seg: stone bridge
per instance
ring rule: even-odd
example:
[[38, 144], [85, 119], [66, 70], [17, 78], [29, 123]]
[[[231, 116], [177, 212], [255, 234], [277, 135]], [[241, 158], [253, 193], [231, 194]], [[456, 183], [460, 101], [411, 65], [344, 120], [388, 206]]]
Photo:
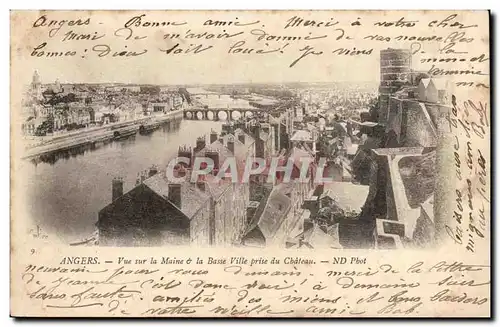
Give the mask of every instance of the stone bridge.
[[268, 110], [257, 108], [188, 108], [184, 110], [184, 119], [193, 120], [235, 120], [241, 117], [250, 117], [254, 116], [259, 113], [266, 113]]

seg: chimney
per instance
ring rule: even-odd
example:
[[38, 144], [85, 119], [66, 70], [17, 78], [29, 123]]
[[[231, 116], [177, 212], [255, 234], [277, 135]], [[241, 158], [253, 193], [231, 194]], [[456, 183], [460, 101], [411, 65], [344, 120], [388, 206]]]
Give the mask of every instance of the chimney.
[[197, 187], [200, 191], [205, 192], [205, 183], [204, 181], [200, 179], [200, 180], [197, 181], [196, 184]]
[[269, 133], [269, 125], [266, 124], [262, 126], [262, 130], [267, 133]]
[[172, 183], [168, 185], [168, 200], [178, 207], [179, 208], [181, 208], [181, 184], [174, 184]]
[[255, 132], [253, 132], [255, 140], [255, 156], [259, 158], [264, 158], [265, 147], [264, 146], [264, 142], [260, 137], [260, 124], [258, 124], [254, 126], [253, 131]]
[[217, 141], [218, 136], [217, 133], [218, 132], [212, 131], [211, 130], [210, 137], [210, 144], [215, 143], [213, 142]]
[[222, 127], [222, 129], [221, 136], [225, 135], [230, 132], [231, 132], [231, 124], [229, 122], [225, 122]]
[[181, 147], [179, 147], [178, 153], [178, 157], [184, 157], [189, 159], [189, 164], [181, 163], [183, 165], [189, 167], [191, 166], [193, 162], [192, 157], [193, 156], [192, 152], [192, 148], [184, 145]]
[[348, 121], [346, 125], [347, 135], [350, 137], [354, 136], [353, 135], [353, 127], [351, 121]]
[[213, 160], [214, 164], [213, 170], [212, 171], [214, 172], [218, 170], [219, 168], [219, 153], [216, 151], [207, 151], [205, 154], [205, 156]]
[[246, 222], [247, 226], [252, 220], [256, 212], [259, 205], [259, 202], [255, 201], [250, 201], [246, 209]]
[[280, 149], [280, 141], [279, 128], [278, 124], [274, 124], [272, 125], [274, 136], [274, 145], [275, 145], [274, 149], [275, 151], [279, 151]]
[[113, 202], [117, 199], [123, 195], [123, 179], [119, 177], [117, 177], [112, 180], [112, 202]]
[[204, 148], [205, 148], [206, 144], [206, 141], [205, 136], [200, 136], [202, 137], [198, 137], [196, 141], [196, 148], [195, 152], [199, 151]]
[[245, 144], [245, 134], [242, 133], [238, 135], [238, 139], [241, 143]]
[[151, 177], [158, 173], [158, 168], [156, 166], [152, 166], [152, 168], [151, 166], [148, 173], [148, 177]]
[[302, 208], [309, 210], [311, 213], [315, 213], [317, 212], [318, 202], [318, 196], [311, 196], [308, 198], [304, 199], [304, 201], [302, 205]]
[[252, 125], [252, 129], [253, 135], [257, 142], [258, 139], [260, 139], [260, 123], [259, 125], [258, 123], [253, 126]]
[[234, 154], [235, 150], [234, 138], [230, 137], [227, 142], [227, 147], [230, 152]]
[[239, 129], [238, 128], [243, 130], [244, 128], [245, 130], [245, 122], [240, 119], [240, 121], [239, 119], [236, 123], [235, 121], [234, 127], [235, 129]]

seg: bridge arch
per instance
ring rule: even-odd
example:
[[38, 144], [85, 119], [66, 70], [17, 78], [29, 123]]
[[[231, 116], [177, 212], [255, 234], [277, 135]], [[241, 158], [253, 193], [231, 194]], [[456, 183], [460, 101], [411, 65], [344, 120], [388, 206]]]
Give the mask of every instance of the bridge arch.
[[232, 119], [235, 120], [240, 119], [238, 118], [242, 117], [242, 112], [238, 110], [233, 110], [232, 113]]
[[217, 116], [219, 120], [228, 120], [228, 117], [227, 112], [223, 111], [225, 110], [220, 110], [219, 112], [218, 110]]

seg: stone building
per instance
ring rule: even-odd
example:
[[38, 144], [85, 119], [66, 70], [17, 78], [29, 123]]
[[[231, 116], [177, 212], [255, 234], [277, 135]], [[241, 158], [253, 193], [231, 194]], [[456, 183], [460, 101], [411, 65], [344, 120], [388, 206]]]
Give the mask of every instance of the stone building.
[[164, 172], [159, 172], [141, 182], [130, 191], [124, 194], [119, 190], [113, 192], [113, 201], [99, 212], [98, 226], [101, 245], [121, 245], [130, 246], [143, 245], [147, 246], [156, 245], [168, 245], [223, 246], [236, 242], [244, 227], [245, 219], [245, 203], [240, 203], [236, 200], [245, 198], [245, 194], [238, 193], [230, 182], [216, 182], [210, 175], [193, 183], [188, 179], [182, 183], [177, 183], [170, 181]]
[[260, 203], [254, 212], [250, 211], [248, 219], [249, 223], [242, 238], [242, 245], [250, 247], [276, 247], [285, 248], [287, 239], [300, 234], [303, 230], [304, 221], [300, 218], [304, 217], [296, 211], [301, 210], [299, 200], [293, 188], [286, 184], [279, 184], [270, 191]]
[[378, 121], [382, 123], [386, 122], [388, 114], [389, 98], [395, 94], [401, 87], [409, 82], [411, 78], [410, 72], [411, 70], [411, 51], [406, 49], [390, 49], [380, 50], [380, 76], [379, 99], [379, 113]]

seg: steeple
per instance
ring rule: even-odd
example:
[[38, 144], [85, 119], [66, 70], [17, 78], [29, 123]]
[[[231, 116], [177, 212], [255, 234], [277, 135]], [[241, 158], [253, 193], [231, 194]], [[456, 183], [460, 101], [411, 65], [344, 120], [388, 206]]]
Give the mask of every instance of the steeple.
[[41, 84], [41, 80], [39, 74], [37, 70], [35, 70], [33, 76], [32, 81], [32, 85], [34, 86], [39, 85]]
[[40, 77], [37, 70], [36, 69], [33, 75], [31, 86], [31, 94], [32, 100], [38, 101], [42, 99], [43, 98], [42, 93], [42, 86]]
[[54, 92], [56, 93], [60, 93], [62, 91], [59, 79], [56, 79], [53, 89]]

